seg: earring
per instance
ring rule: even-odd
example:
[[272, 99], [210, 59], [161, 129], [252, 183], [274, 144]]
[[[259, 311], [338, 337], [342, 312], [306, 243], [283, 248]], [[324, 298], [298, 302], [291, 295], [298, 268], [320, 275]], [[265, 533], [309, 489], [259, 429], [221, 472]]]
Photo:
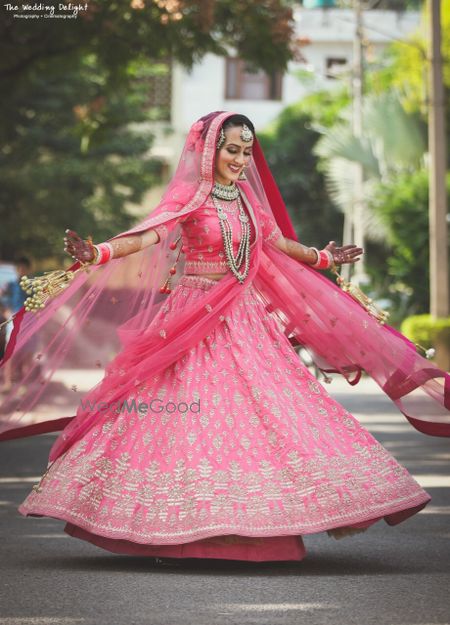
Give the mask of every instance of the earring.
[[219, 151], [225, 142], [226, 138], [223, 128], [221, 128], [220, 131], [216, 146], [216, 149]]
[[240, 173], [238, 177], [238, 180], [247, 180], [247, 177], [246, 177], [244, 169], [243, 169]]

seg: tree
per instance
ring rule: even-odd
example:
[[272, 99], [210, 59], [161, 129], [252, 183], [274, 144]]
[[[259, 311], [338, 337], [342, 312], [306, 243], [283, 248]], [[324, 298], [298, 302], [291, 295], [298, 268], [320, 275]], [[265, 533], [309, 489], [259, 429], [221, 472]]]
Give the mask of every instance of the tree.
[[128, 88], [117, 88], [114, 93], [103, 91], [105, 76], [94, 57], [89, 55], [76, 64], [42, 61], [28, 70], [27, 77], [0, 105], [2, 119], [9, 122], [1, 126], [3, 151], [0, 155], [0, 175], [3, 183], [0, 192], [0, 256], [6, 260], [25, 252], [37, 259], [45, 259], [59, 249], [62, 258], [64, 229], [70, 227], [101, 240], [107, 238], [129, 226], [133, 218], [125, 208], [127, 202], [138, 203], [144, 192], [158, 181], [162, 164], [146, 155], [153, 139], [149, 133], [131, 131], [128, 123], [145, 121], [148, 115], [143, 107], [146, 95], [144, 84], [130, 79]]
[[[368, 269], [376, 285], [392, 298], [398, 309], [402, 309], [403, 314], [417, 314], [429, 312], [429, 255], [428, 232], [428, 173], [424, 170], [403, 174], [388, 182], [380, 184], [374, 191], [370, 206], [380, 217], [386, 227], [387, 237], [382, 249], [377, 249], [381, 257], [385, 254], [383, 266], [372, 263]], [[447, 187], [450, 194], [450, 173], [447, 178]]]
[[322, 132], [323, 136], [317, 141], [313, 151], [321, 158], [321, 167], [325, 174], [325, 180], [329, 196], [343, 212], [351, 211], [354, 200], [354, 174], [353, 165], [356, 163], [362, 166], [364, 171], [364, 197], [366, 201], [363, 214], [366, 238], [373, 241], [382, 240], [385, 236], [385, 228], [374, 211], [370, 210], [370, 198], [379, 181], [387, 182], [396, 179], [399, 174], [415, 171], [422, 166], [425, 144], [423, 128], [416, 116], [405, 112], [395, 91], [376, 95], [370, 94], [365, 98], [363, 107], [364, 133], [362, 137], [354, 136], [351, 124], [352, 111], [350, 107], [343, 109], [337, 121], [329, 128], [325, 128]]
[[[225, 55], [230, 47], [242, 58], [268, 71], [285, 68], [293, 55], [294, 25], [292, 6], [296, 3], [282, 0], [248, 0], [242, 3], [231, 0], [129, 0], [89, 0], [86, 11], [81, 9], [76, 19], [34, 19], [31, 28], [28, 19], [14, 19], [14, 11], [4, 11], [0, 29], [0, 79], [15, 78], [37, 63], [57, 57], [64, 58], [94, 53], [104, 67], [119, 80], [131, 60], [158, 60], [172, 57], [189, 67], [207, 53]], [[44, 4], [56, 6], [56, 12], [66, 14], [68, 10], [58, 11], [58, 7], [71, 3], [50, 1]]]
[[[14, 19], [12, 11], [4, 11], [0, 25], [0, 86], [3, 96], [0, 102], [0, 173], [3, 183], [0, 192], [0, 257], [8, 258], [24, 252], [43, 260], [59, 249], [58, 264], [63, 260], [62, 235], [68, 226], [96, 239], [104, 239], [128, 227], [135, 218], [129, 214], [126, 203], [138, 204], [146, 191], [158, 181], [161, 164], [148, 156], [153, 137], [148, 131], [131, 129], [159, 115], [148, 104], [149, 76], [160, 68], [164, 71], [173, 58], [189, 67], [207, 52], [226, 54], [230, 46], [250, 63], [268, 70], [284, 68], [294, 53], [293, 38], [294, 26], [291, 3], [278, 0], [238, 3], [228, 0], [194, 2], [189, 0], [132, 0], [128, 2], [91, 0], [75, 19], [36, 19]], [[61, 13], [64, 3], [49, 2]]]
[[313, 148], [321, 135], [318, 128], [332, 125], [337, 118], [339, 112], [348, 102], [348, 93], [343, 92], [319, 92], [308, 96], [299, 103], [284, 109], [270, 130], [258, 136], [267, 155], [267, 160], [277, 182], [299, 238], [306, 245], [325, 245], [330, 239], [341, 240], [343, 216], [331, 201], [326, 191], [324, 175], [317, 156], [313, 152]]
[[[393, 90], [397, 92], [406, 111], [411, 113], [420, 114], [426, 125], [428, 96], [427, 92], [429, 63], [427, 59], [427, 51], [428, 45], [423, 33], [427, 30], [423, 27], [404, 41], [398, 41], [394, 42], [386, 48], [381, 58], [373, 64], [367, 76], [367, 89], [374, 93], [382, 93]], [[450, 0], [441, 0], [441, 16], [443, 71], [444, 88], [448, 102], [450, 95]], [[447, 106], [447, 141], [450, 142], [450, 108]], [[425, 25], [429, 17], [426, 11], [426, 3], [423, 3], [422, 16], [422, 21]]]

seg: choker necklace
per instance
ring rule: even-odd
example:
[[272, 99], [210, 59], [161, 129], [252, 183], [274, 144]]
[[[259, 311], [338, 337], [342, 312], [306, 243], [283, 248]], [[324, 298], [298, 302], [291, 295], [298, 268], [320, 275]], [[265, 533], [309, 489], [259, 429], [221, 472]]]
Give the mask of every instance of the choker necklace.
[[230, 201], [239, 198], [239, 190], [234, 182], [230, 185], [225, 185], [215, 182], [211, 191], [211, 195], [216, 198]]

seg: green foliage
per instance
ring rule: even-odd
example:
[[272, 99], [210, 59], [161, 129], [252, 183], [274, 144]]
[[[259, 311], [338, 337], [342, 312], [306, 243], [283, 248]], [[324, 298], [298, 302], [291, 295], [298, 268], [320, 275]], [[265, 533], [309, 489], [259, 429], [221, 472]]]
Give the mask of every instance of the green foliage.
[[412, 316], [405, 319], [401, 325], [401, 332], [412, 341], [427, 349], [435, 347], [437, 342], [444, 343], [450, 346], [450, 317], [439, 319], [434, 318], [428, 314]]
[[37, 259], [44, 259], [59, 249], [60, 262], [64, 256], [62, 238], [67, 227], [102, 240], [127, 227], [135, 220], [125, 209], [126, 202], [139, 203], [146, 190], [158, 182], [161, 166], [159, 162], [146, 156], [153, 137], [146, 131], [133, 132], [128, 124], [146, 121], [148, 116], [144, 106], [147, 87], [142, 83], [131, 81], [110, 91], [107, 85], [107, 73], [92, 55], [81, 60], [79, 64], [56, 61], [37, 64], [27, 72], [27, 80], [20, 81], [0, 105], [1, 119], [9, 121], [0, 125], [0, 135], [3, 149], [0, 155], [0, 174], [3, 183], [0, 193], [0, 256], [7, 259], [25, 252]]
[[[420, 114], [425, 123], [428, 112], [427, 103], [429, 99], [428, 88], [429, 57], [430, 53], [426, 35], [428, 29], [429, 17], [427, 10], [427, 3], [423, 2], [422, 7], [422, 27], [404, 41], [397, 41], [388, 46], [366, 75], [366, 84], [368, 91], [375, 93], [383, 93], [387, 91], [394, 91], [398, 93], [404, 107], [407, 112]], [[444, 88], [446, 101], [450, 96], [450, 0], [441, 0], [441, 47]], [[450, 142], [450, 108], [447, 106], [447, 141]]]
[[321, 158], [320, 167], [324, 173], [327, 191], [334, 203], [345, 213], [351, 214], [355, 201], [355, 164], [362, 166], [364, 174], [363, 193], [365, 200], [363, 215], [366, 236], [366, 240], [382, 240], [385, 236], [385, 228], [376, 215], [370, 208], [370, 199], [374, 189], [380, 180], [390, 180], [405, 172], [414, 172], [422, 165], [425, 146], [424, 136], [415, 116], [406, 113], [400, 103], [395, 93], [385, 93], [378, 95], [371, 94], [365, 97], [363, 108], [364, 132], [362, 137], [355, 136], [351, 124], [351, 111], [349, 106], [343, 109], [337, 122], [322, 131], [323, 135], [314, 147], [314, 152]]
[[[369, 264], [368, 271], [380, 291], [389, 294], [398, 305], [406, 299], [408, 313], [426, 313], [429, 309], [429, 237], [428, 214], [428, 172], [423, 170], [412, 174], [404, 174], [389, 182], [380, 184], [374, 192], [371, 207], [380, 217], [384, 223], [387, 231], [387, 239], [377, 252], [381, 262]], [[447, 179], [447, 185], [450, 195], [450, 174]]]
[[314, 129], [315, 125], [323, 126], [332, 124], [336, 119], [340, 109], [348, 103], [348, 96], [345, 92], [337, 93], [322, 92], [312, 94], [299, 103], [284, 110], [266, 134], [258, 135], [266, 154], [269, 165], [282, 194], [300, 241], [307, 245], [325, 245], [331, 239], [339, 240], [342, 230], [342, 215], [334, 206], [326, 194], [323, 175], [318, 165], [318, 159], [313, 153], [313, 148], [321, 134]]
[[[0, 174], [2, 181], [0, 192], [0, 257], [7, 259], [25, 252], [40, 261], [59, 253], [55, 260], [59, 265], [64, 258], [62, 237], [67, 226], [100, 241], [126, 228], [136, 219], [127, 212], [127, 203], [139, 204], [147, 190], [159, 182], [161, 164], [148, 156], [153, 137], [143, 122], [168, 119], [168, 111], [149, 98], [149, 80], [167, 72], [169, 59], [175, 59], [188, 68], [207, 53], [227, 54], [229, 46], [250, 63], [267, 70], [284, 69], [293, 55], [292, 40], [295, 29], [290, 1], [268, 0], [237, 3], [232, 0], [196, 2], [192, 0], [149, 1], [89, 0], [86, 11], [80, 11], [76, 19], [14, 19], [12, 11], [4, 12], [0, 27], [0, 145]], [[55, 6], [57, 14], [59, 3], [47, 3]]]
[[[131, 60], [137, 59], [154, 61], [173, 57], [189, 68], [206, 53], [225, 54], [228, 46], [234, 48], [239, 56], [269, 71], [286, 68], [293, 54], [292, 43], [294, 28], [292, 9], [293, 2], [282, 0], [247, 0], [243, 3], [232, 0], [205, 0], [201, 2], [190, 0], [161, 0], [157, 3], [152, 0], [89, 0], [86, 11], [80, 11], [76, 20], [50, 19], [29, 20], [13, 18], [13, 12], [3, 12], [0, 28], [0, 77], [6, 78], [20, 75], [36, 63], [55, 57], [66, 58], [73, 55], [95, 54], [100, 62], [119, 83]], [[55, 5], [57, 10], [59, 3], [46, 1], [46, 5]]]

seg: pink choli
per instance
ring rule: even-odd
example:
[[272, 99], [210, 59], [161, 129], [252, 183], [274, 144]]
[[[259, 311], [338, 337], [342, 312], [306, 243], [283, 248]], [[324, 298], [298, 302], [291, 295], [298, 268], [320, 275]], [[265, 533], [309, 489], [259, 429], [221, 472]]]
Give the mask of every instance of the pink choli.
[[[189, 215], [173, 219], [166, 223], [153, 228], [158, 234], [160, 241], [164, 240], [179, 222], [182, 228], [182, 242], [185, 252], [185, 264], [184, 273], [189, 274], [223, 273], [228, 270], [223, 243], [219, 219], [212, 199], [209, 195], [204, 204]], [[237, 200], [229, 201], [218, 200], [224, 208], [232, 228], [233, 236], [233, 250], [236, 255], [241, 237], [241, 223], [239, 219]], [[275, 242], [282, 234], [280, 229], [274, 220], [262, 210], [259, 211], [263, 240]], [[255, 244], [255, 225], [244, 203], [244, 209], [250, 220], [250, 245]]]

